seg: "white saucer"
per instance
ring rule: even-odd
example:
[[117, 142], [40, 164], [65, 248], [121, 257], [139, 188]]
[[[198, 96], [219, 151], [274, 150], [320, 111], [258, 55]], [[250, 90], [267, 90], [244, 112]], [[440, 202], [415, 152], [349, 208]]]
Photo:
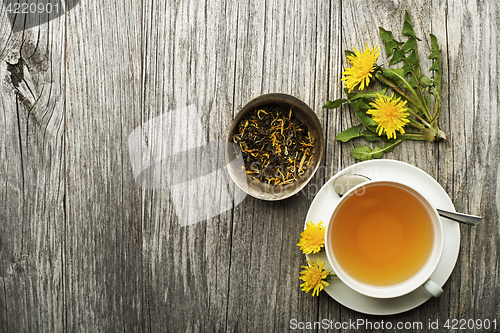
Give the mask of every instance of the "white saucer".
[[[407, 163], [393, 160], [373, 160], [355, 164], [341, 171], [331, 178], [320, 190], [314, 199], [307, 214], [306, 223], [310, 221], [316, 223], [320, 220], [327, 224], [339, 200], [338, 196], [333, 190], [333, 182], [339, 176], [346, 173], [364, 175], [374, 180], [392, 180], [408, 185], [423, 193], [426, 197], [435, 207], [451, 211], [455, 211], [453, 204], [444, 189], [429, 175], [420, 169]], [[421, 287], [404, 296], [390, 299], [378, 299], [365, 296], [351, 289], [337, 278], [333, 278], [328, 281], [330, 285], [324, 289], [331, 297], [341, 304], [351, 309], [362, 313], [374, 315], [388, 315], [400, 313], [410, 310], [426, 302], [431, 296], [426, 290]], [[432, 280], [441, 286], [446, 282], [454, 268], [459, 253], [460, 237], [459, 223], [442, 218], [445, 238], [444, 252], [436, 271], [431, 275]], [[318, 259], [325, 261], [325, 267], [333, 271], [324, 251], [317, 254], [306, 255], [309, 261]]]

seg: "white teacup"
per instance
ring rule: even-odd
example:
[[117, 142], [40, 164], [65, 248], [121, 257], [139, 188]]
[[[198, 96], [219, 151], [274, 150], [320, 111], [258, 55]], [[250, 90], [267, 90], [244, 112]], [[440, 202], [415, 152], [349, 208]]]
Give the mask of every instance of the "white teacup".
[[[443, 227], [439, 215], [435, 208], [424, 196], [414, 189], [406, 185], [392, 181], [368, 181], [353, 188], [342, 197], [335, 209], [325, 231], [325, 249], [328, 259], [339, 279], [352, 289], [366, 296], [377, 298], [393, 298], [405, 295], [422, 286], [434, 297], [440, 296], [443, 291], [440, 286], [433, 282], [430, 278], [438, 265], [443, 253], [444, 243], [444, 236]], [[429, 218], [426, 222], [431, 224], [433, 233], [428, 236], [430, 245], [425, 247], [429, 254], [423, 266], [418, 265], [419, 269], [416, 273], [402, 281], [390, 285], [370, 284], [355, 277], [349, 272], [355, 272], [339, 264], [342, 250], [333, 245], [334, 230], [346, 230], [341, 228], [339, 223], [347, 223], [351, 221], [339, 221], [339, 213], [343, 206], [348, 207], [363, 205], [363, 200], [370, 199], [366, 195], [372, 187], [372, 194], [377, 190], [375, 186], [388, 186], [387, 193], [392, 190], [396, 192], [402, 190], [413, 198], [418, 200], [422, 205], [417, 205], [423, 207]], [[406, 250], [404, 241], [397, 245], [402, 246], [401, 251], [411, 251], [409, 244]], [[381, 213], [390, 212], [391, 206], [389, 202], [386, 210]], [[365, 232], [358, 227], [355, 232]], [[376, 251], [367, 255], [377, 255]], [[390, 261], [390, 256], [383, 259]], [[369, 225], [370, 229], [376, 225]], [[359, 253], [366, 253], [365, 249]], [[378, 190], [383, 189], [383, 187], [379, 187]], [[350, 238], [356, 239], [354, 235]], [[356, 246], [355, 242], [350, 243]], [[369, 258], [362, 258], [363, 261]]]

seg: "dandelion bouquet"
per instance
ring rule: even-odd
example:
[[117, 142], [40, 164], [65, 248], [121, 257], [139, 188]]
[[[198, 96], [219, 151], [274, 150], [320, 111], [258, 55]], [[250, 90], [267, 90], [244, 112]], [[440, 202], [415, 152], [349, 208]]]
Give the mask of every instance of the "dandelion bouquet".
[[[438, 127], [438, 119], [441, 112], [441, 105], [440, 94], [442, 80], [440, 50], [435, 36], [430, 33], [431, 47], [431, 52], [428, 58], [434, 61], [429, 70], [434, 74], [430, 78], [422, 73], [417, 46], [417, 39], [408, 13], [406, 11], [402, 32], [408, 39], [404, 43], [396, 40], [390, 31], [379, 28], [380, 35], [385, 45], [385, 51], [390, 58], [389, 67], [402, 64], [400, 68], [384, 68], [375, 64], [380, 55], [380, 47], [366, 47], [361, 53], [357, 50], [344, 52], [351, 67], [344, 70], [342, 80], [346, 86], [345, 91], [348, 97], [328, 102], [323, 106], [330, 109], [337, 108], [344, 103], [348, 104], [355, 112], [361, 123], [343, 131], [336, 136], [337, 140], [344, 142], [360, 137], [372, 142], [377, 142], [373, 148], [367, 145], [362, 145], [352, 149], [351, 154], [356, 158], [362, 160], [369, 160], [373, 158], [381, 158], [385, 152], [390, 152], [398, 145], [405, 140], [447, 140], [447, 135]], [[381, 90], [373, 91], [374, 82], [380, 82]]]

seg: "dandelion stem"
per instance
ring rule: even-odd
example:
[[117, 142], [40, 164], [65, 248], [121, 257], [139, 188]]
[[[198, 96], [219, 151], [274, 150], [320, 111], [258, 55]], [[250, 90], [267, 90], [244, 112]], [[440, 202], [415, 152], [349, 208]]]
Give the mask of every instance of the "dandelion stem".
[[[418, 96], [420, 99], [425, 110], [429, 110], [426, 101], [424, 97], [424, 94], [422, 90], [422, 86], [418, 83], [418, 90], [419, 94]], [[418, 77], [417, 74], [412, 68], [411, 73], [412, 74], [416, 82], [419, 82], [419, 78], [421, 74], [420, 71], [420, 67], [416, 67], [418, 73]], [[405, 56], [404, 60], [408, 65], [411, 69], [413, 66]], [[417, 63], [419, 60], [418, 61], [419, 56], [418, 53], [415, 48], [415, 54], [417, 58]], [[430, 118], [430, 113], [429, 116]]]
[[409, 126], [413, 126], [415, 128], [421, 129], [425, 129], [425, 126], [424, 126], [411, 117], [408, 117], [408, 118], [410, 122], [408, 124]]
[[404, 135], [398, 136], [398, 138], [416, 140], [424, 140], [429, 141], [431, 142], [435, 140], [435, 136], [421, 133], [405, 133]]
[[431, 90], [432, 93], [435, 97], [435, 101], [434, 114], [432, 119], [431, 120], [431, 125], [433, 125], [436, 123], [439, 116], [441, 112], [441, 104], [439, 92], [433, 87]]
[[375, 74], [375, 77], [382, 82], [390, 87], [394, 90], [395, 90], [412, 104], [418, 107], [418, 103], [411, 97], [407, 95], [405, 91], [398, 87], [396, 84], [386, 77], [379, 73]]
[[403, 137], [398, 136], [398, 140], [393, 143], [389, 143], [384, 146], [379, 152], [382, 151], [382, 152], [385, 151], [392, 149], [396, 146], [400, 144], [405, 139], [403, 135]]
[[423, 123], [426, 127], [431, 128], [431, 125], [425, 120], [415, 111], [410, 107], [408, 107], [408, 111]]
[[[407, 94], [404, 90], [399, 87], [391, 80], [385, 76], [380, 72], [374, 75], [376, 78], [389, 86], [394, 90], [404, 97], [407, 101], [413, 105], [423, 113], [430, 122], [431, 120], [430, 114], [427, 109], [423, 106], [423, 102], [415, 100], [415, 99]], [[402, 77], [392, 70], [388, 69], [388, 70], [402, 80], [405, 85], [409, 88], [413, 95], [418, 97], [417, 93], [414, 90], [408, 82]]]

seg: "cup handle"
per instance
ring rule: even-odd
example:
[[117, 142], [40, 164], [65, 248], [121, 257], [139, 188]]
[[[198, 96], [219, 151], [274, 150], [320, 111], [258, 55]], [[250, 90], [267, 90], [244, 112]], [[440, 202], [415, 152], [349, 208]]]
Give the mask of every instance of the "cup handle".
[[443, 289], [437, 284], [431, 280], [429, 278], [423, 285], [423, 286], [427, 292], [428, 292], [434, 297], [438, 297], [443, 293]]

